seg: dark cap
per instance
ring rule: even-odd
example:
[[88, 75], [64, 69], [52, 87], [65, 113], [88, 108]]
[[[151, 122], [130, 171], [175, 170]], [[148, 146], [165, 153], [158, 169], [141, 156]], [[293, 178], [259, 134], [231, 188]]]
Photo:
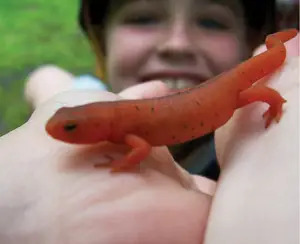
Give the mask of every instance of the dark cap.
[[[275, 0], [238, 0], [242, 2], [246, 24], [246, 41], [250, 51], [255, 49], [259, 44], [263, 43], [266, 35], [272, 33], [276, 32], [275, 9]], [[88, 19], [91, 25], [98, 25], [101, 32], [101, 26], [104, 26], [104, 21], [106, 18], [109, 8], [109, 0], [80, 0], [79, 13], [79, 22], [80, 26], [85, 33], [87, 32], [87, 28], [84, 17], [84, 13], [86, 10], [89, 14]], [[96, 37], [91, 43], [96, 50], [97, 61], [98, 63], [96, 72], [98, 76], [103, 78], [104, 74], [104, 57], [103, 55], [105, 52], [103, 44], [100, 39]]]
[[109, 4], [109, 0], [80, 0], [79, 13], [79, 23], [81, 28], [85, 31], [86, 31], [86, 25], [84, 19], [84, 10], [88, 11], [89, 15], [89, 19], [92, 25], [95, 24], [103, 24], [103, 22], [108, 11]]
[[[275, 31], [275, 0], [240, 0], [242, 4], [246, 21], [247, 28], [254, 30], [261, 32], [264, 28], [267, 33]], [[80, 0], [79, 15], [79, 22], [81, 27], [85, 32], [86, 28], [83, 17], [83, 8], [87, 7], [90, 14], [90, 19], [92, 24], [102, 24], [108, 11], [109, 0]]]

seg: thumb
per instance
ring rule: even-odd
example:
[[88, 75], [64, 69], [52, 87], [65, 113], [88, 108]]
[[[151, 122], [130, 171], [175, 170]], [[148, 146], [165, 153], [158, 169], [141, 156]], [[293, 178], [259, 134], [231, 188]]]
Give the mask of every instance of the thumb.
[[121, 96], [125, 98], [138, 99], [149, 98], [163, 96], [169, 93], [169, 89], [162, 81], [156, 80], [157, 81], [152, 81], [140, 84], [127, 88], [118, 94]]

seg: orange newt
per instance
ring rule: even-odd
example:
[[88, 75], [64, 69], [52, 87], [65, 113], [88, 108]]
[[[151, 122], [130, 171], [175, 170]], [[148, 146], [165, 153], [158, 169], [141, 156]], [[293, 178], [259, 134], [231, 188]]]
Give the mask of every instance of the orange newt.
[[278, 123], [282, 115], [282, 106], [286, 101], [277, 91], [260, 84], [252, 85], [260, 79], [273, 72], [282, 65], [286, 57], [286, 50], [283, 43], [297, 35], [298, 31], [294, 29], [285, 30], [267, 36], [266, 43], [268, 50], [240, 64], [235, 68], [195, 87], [157, 98], [134, 100], [106, 101], [92, 103], [80, 106], [60, 108], [46, 124], [46, 131], [54, 138], [68, 143], [79, 144], [93, 144], [103, 141], [107, 141], [118, 144], [128, 144], [132, 149], [123, 158], [112, 161], [112, 171], [118, 171], [132, 168], [149, 155], [152, 146], [171, 145], [185, 142], [212, 132], [226, 123], [232, 116], [235, 110], [257, 101], [261, 101], [269, 104], [269, 108], [263, 115], [266, 121], [265, 125], [266, 129], [274, 118]]

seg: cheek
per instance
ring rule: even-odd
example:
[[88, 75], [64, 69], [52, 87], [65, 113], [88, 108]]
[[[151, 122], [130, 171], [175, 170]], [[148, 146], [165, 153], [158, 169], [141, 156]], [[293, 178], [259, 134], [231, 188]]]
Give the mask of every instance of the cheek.
[[113, 89], [119, 91], [137, 83], [137, 76], [140, 70], [150, 54], [153, 46], [153, 38], [150, 38], [151, 34], [143, 32], [138, 32], [133, 30], [127, 29], [121, 29], [113, 32], [108, 40], [107, 63], [107, 70], [109, 79]]
[[211, 37], [207, 39], [207, 45], [206, 53], [214, 64], [218, 72], [222, 72], [232, 68], [240, 62], [241, 62], [242, 52], [241, 47], [241, 43], [237, 37], [236, 36], [228, 35], [219, 35], [215, 36], [211, 36]]

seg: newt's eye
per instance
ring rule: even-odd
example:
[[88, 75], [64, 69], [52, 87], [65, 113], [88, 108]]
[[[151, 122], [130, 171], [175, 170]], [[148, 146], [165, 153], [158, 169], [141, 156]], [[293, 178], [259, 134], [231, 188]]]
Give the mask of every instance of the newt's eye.
[[77, 128], [77, 124], [75, 123], [69, 123], [64, 125], [64, 130], [68, 132], [75, 130]]

